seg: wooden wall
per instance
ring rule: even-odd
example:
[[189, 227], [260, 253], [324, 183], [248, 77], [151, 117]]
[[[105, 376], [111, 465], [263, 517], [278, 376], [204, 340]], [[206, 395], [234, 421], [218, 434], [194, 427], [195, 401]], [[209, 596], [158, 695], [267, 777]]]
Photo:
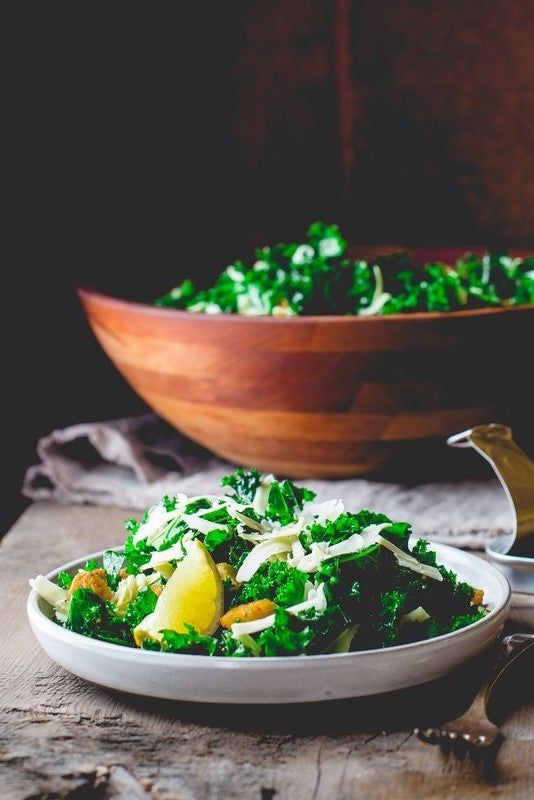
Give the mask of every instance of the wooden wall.
[[383, 237], [420, 243], [451, 244], [479, 243], [492, 246], [534, 246], [534, 91], [534, 4], [526, 0], [429, 0], [378, 1], [346, 3], [351, 35], [351, 85], [355, 91], [351, 102], [341, 104], [353, 118], [350, 156], [344, 162], [350, 177], [350, 193], [346, 203], [353, 213], [354, 234], [380, 241]]
[[4, 511], [7, 525], [25, 504], [19, 493], [25, 467], [34, 461], [36, 439], [55, 427], [145, 410], [100, 351], [86, 325], [73, 289], [85, 283], [141, 299], [152, 299], [189, 275], [205, 285], [233, 258], [249, 259], [256, 245], [299, 239], [314, 219], [338, 223], [353, 243], [470, 244], [534, 247], [534, 4], [526, 0], [256, 0], [237, 0], [233, 3], [57, 5], [18, 7], [6, 28], [9, 38], [7, 132], [10, 170], [6, 227], [12, 239], [4, 289], [9, 306], [15, 307], [15, 324], [3, 319], [8, 430], [9, 474]]

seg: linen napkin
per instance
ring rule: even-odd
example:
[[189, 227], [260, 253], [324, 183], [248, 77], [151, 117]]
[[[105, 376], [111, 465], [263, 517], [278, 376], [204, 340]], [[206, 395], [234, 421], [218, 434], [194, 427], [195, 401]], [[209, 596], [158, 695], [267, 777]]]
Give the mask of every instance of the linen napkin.
[[[153, 413], [138, 416], [77, 424], [53, 431], [39, 440], [36, 448], [40, 463], [28, 467], [23, 481], [22, 494], [32, 500], [53, 500], [57, 502], [121, 507], [143, 511], [159, 501], [164, 495], [182, 492], [189, 495], [224, 492], [220, 484], [222, 477], [235, 471], [236, 465], [223, 461], [180, 434]], [[468, 479], [437, 481], [412, 485], [360, 478], [299, 480], [295, 482], [316, 492], [318, 499], [343, 498], [347, 510], [356, 511], [364, 508], [385, 514], [394, 520], [410, 522], [415, 535], [469, 549], [483, 549], [491, 539], [512, 530], [513, 512], [497, 476], [484, 479]]]

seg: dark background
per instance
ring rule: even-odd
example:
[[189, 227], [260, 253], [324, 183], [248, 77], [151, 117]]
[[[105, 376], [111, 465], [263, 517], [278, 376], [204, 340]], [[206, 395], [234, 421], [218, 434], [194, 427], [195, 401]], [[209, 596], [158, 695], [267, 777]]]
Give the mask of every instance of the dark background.
[[21, 4], [3, 26], [8, 55], [4, 112], [5, 220], [7, 250], [3, 298], [5, 487], [0, 534], [5, 532], [27, 503], [20, 491], [25, 468], [36, 461], [36, 440], [56, 427], [137, 413], [147, 410], [107, 360], [88, 329], [75, 293], [76, 286], [87, 284], [127, 296], [151, 300], [188, 276], [205, 286], [233, 259], [250, 260], [254, 246], [301, 239], [313, 220], [338, 223], [349, 242], [534, 247], [534, 5], [522, 0], [336, 0], [240, 0], [189, 4]]

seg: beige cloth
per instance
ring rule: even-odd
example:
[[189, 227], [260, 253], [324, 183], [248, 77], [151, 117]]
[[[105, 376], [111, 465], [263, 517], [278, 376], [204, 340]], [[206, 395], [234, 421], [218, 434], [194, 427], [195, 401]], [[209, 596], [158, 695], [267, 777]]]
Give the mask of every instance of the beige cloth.
[[[223, 492], [220, 479], [235, 470], [237, 466], [221, 460], [179, 434], [152, 413], [139, 416], [99, 422], [88, 422], [53, 431], [38, 441], [36, 450], [41, 462], [28, 468], [22, 487], [23, 495], [33, 500], [53, 500], [65, 503], [83, 503], [145, 510], [166, 495], [181, 492], [188, 494]], [[393, 520], [410, 522], [416, 535], [470, 549], [483, 549], [489, 540], [512, 530], [513, 512], [497, 476], [486, 479], [434, 482], [412, 486], [358, 478], [338, 480], [302, 480], [294, 482], [314, 490], [320, 499], [342, 498], [349, 510], [357, 511], [363, 508], [386, 514]]]

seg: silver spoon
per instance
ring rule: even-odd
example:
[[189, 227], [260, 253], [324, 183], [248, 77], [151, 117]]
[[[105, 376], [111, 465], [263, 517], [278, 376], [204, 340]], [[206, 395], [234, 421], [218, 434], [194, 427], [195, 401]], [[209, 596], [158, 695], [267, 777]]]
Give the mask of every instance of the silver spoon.
[[487, 551], [492, 557], [514, 557], [515, 567], [531, 569], [534, 556], [534, 463], [513, 440], [511, 429], [505, 425], [494, 423], [480, 425], [447, 438], [447, 444], [457, 447], [472, 447], [482, 455], [492, 466], [503, 487], [512, 509], [514, 520], [512, 532], [508, 535], [499, 537], [498, 542], [488, 546]]

